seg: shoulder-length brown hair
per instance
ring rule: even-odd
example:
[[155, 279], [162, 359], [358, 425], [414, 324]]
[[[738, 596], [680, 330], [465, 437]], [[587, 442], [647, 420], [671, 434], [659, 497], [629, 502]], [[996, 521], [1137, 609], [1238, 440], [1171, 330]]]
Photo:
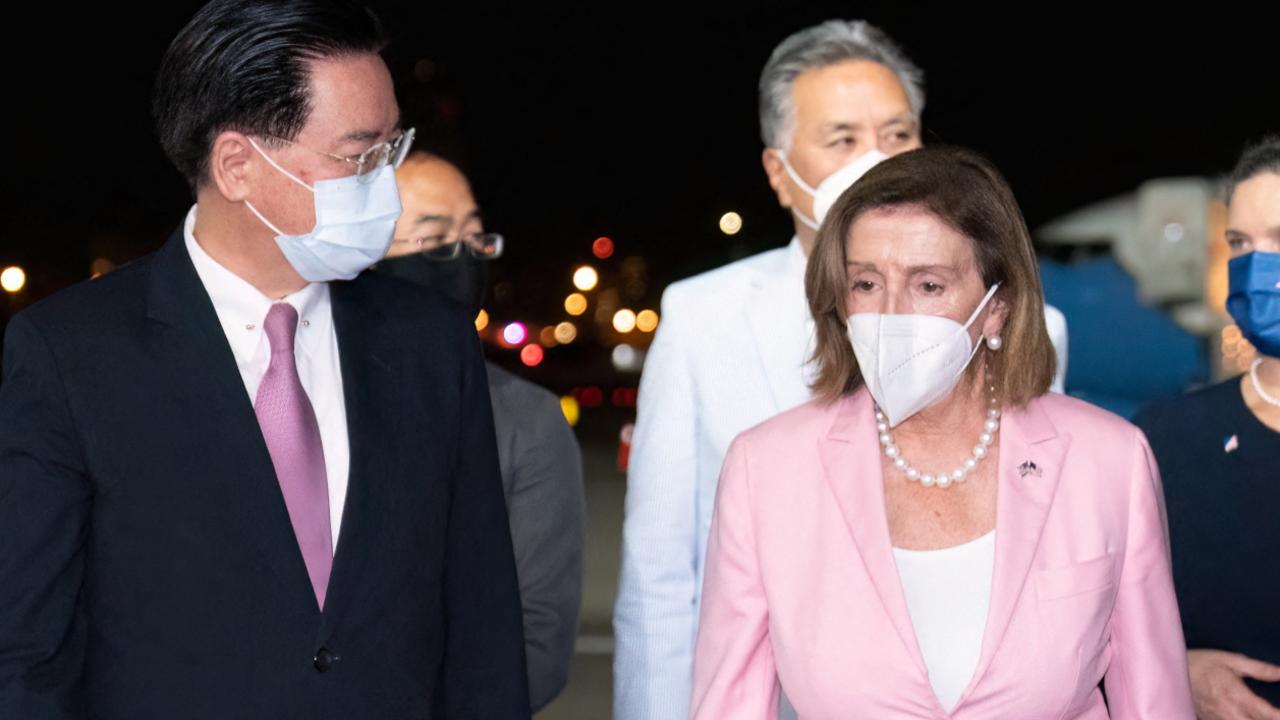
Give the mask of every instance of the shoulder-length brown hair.
[[1043, 293], [1029, 232], [1009, 186], [989, 162], [973, 151], [951, 147], [930, 147], [903, 153], [878, 164], [839, 198], [820, 226], [806, 272], [806, 289], [810, 311], [816, 323], [816, 346], [812, 361], [818, 366], [813, 388], [816, 396], [829, 402], [858, 389], [864, 382], [846, 332], [848, 290], [847, 249], [851, 226], [860, 215], [874, 209], [911, 206], [923, 208], [970, 240], [985, 287], [1000, 283], [997, 295], [1010, 309], [1002, 332], [1003, 348], [998, 353], [984, 349], [989, 379], [1000, 402], [1020, 406], [1049, 390], [1055, 370], [1055, 354], [1045, 325]]

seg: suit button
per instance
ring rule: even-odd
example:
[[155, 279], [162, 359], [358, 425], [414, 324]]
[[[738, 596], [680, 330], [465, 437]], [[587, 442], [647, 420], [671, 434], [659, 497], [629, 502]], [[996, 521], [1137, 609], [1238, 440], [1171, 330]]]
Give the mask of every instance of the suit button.
[[316, 670], [322, 673], [326, 672], [332, 668], [334, 664], [340, 660], [340, 657], [331, 652], [329, 649], [322, 647], [316, 653], [313, 663]]

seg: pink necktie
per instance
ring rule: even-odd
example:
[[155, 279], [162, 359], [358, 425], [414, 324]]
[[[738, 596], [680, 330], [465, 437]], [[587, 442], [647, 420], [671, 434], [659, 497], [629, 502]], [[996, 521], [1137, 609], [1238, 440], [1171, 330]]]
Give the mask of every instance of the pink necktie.
[[271, 349], [270, 363], [257, 392], [255, 410], [319, 606], [323, 609], [332, 563], [332, 540], [327, 482], [322, 443], [314, 410], [299, 379], [295, 363], [294, 342], [298, 321], [297, 310], [287, 303], [276, 303], [270, 309], [263, 324]]

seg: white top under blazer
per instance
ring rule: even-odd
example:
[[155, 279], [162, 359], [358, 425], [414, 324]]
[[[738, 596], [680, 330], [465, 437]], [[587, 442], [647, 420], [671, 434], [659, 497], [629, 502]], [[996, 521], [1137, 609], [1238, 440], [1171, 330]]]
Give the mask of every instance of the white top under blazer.
[[971, 680], [978, 662], [989, 608], [994, 565], [995, 535], [993, 531], [981, 537], [960, 545], [942, 549], [921, 551], [896, 548], [893, 551], [913, 628], [934, 692], [943, 708], [952, 709]]

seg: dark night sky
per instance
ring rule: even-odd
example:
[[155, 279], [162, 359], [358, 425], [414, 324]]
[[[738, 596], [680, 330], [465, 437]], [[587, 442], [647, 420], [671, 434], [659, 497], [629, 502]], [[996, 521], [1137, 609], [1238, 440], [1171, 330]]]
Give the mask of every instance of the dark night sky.
[[[1274, 37], [1259, 17], [1121, 17], [1067, 5], [1038, 7], [1035, 12], [982, 16], [912, 3], [794, 3], [664, 12], [641, 5], [596, 4], [589, 9], [504, 9], [473, 1], [464, 8], [395, 1], [376, 3], [396, 38], [390, 57], [407, 117], [429, 144], [456, 156], [470, 174], [492, 227], [509, 237], [500, 273], [520, 285], [563, 286], [571, 263], [588, 258], [591, 239], [604, 233], [617, 240], [622, 255], [643, 255], [651, 273], [650, 305], [669, 281], [787, 240], [789, 218], [777, 208], [760, 168], [754, 92], [759, 71], [773, 45], [797, 28], [856, 9], [888, 31], [925, 70], [927, 78], [926, 141], [965, 144], [990, 155], [1010, 178], [1032, 226], [1091, 201], [1131, 189], [1145, 178], [1182, 174], [1216, 174], [1228, 168], [1244, 141], [1280, 128], [1280, 94], [1275, 91]], [[185, 186], [163, 157], [151, 133], [146, 101], [159, 57], [199, 3], [173, 2], [133, 8], [116, 3], [83, 13], [50, 3], [10, 31], [4, 49], [7, 145], [0, 224], [0, 265], [18, 261], [31, 269], [30, 300], [85, 276], [94, 256], [122, 262], [159, 246], [190, 203]], [[718, 215], [731, 208], [746, 217], [744, 232], [731, 240], [715, 229]], [[432, 61], [427, 83], [414, 76], [421, 59]]]

